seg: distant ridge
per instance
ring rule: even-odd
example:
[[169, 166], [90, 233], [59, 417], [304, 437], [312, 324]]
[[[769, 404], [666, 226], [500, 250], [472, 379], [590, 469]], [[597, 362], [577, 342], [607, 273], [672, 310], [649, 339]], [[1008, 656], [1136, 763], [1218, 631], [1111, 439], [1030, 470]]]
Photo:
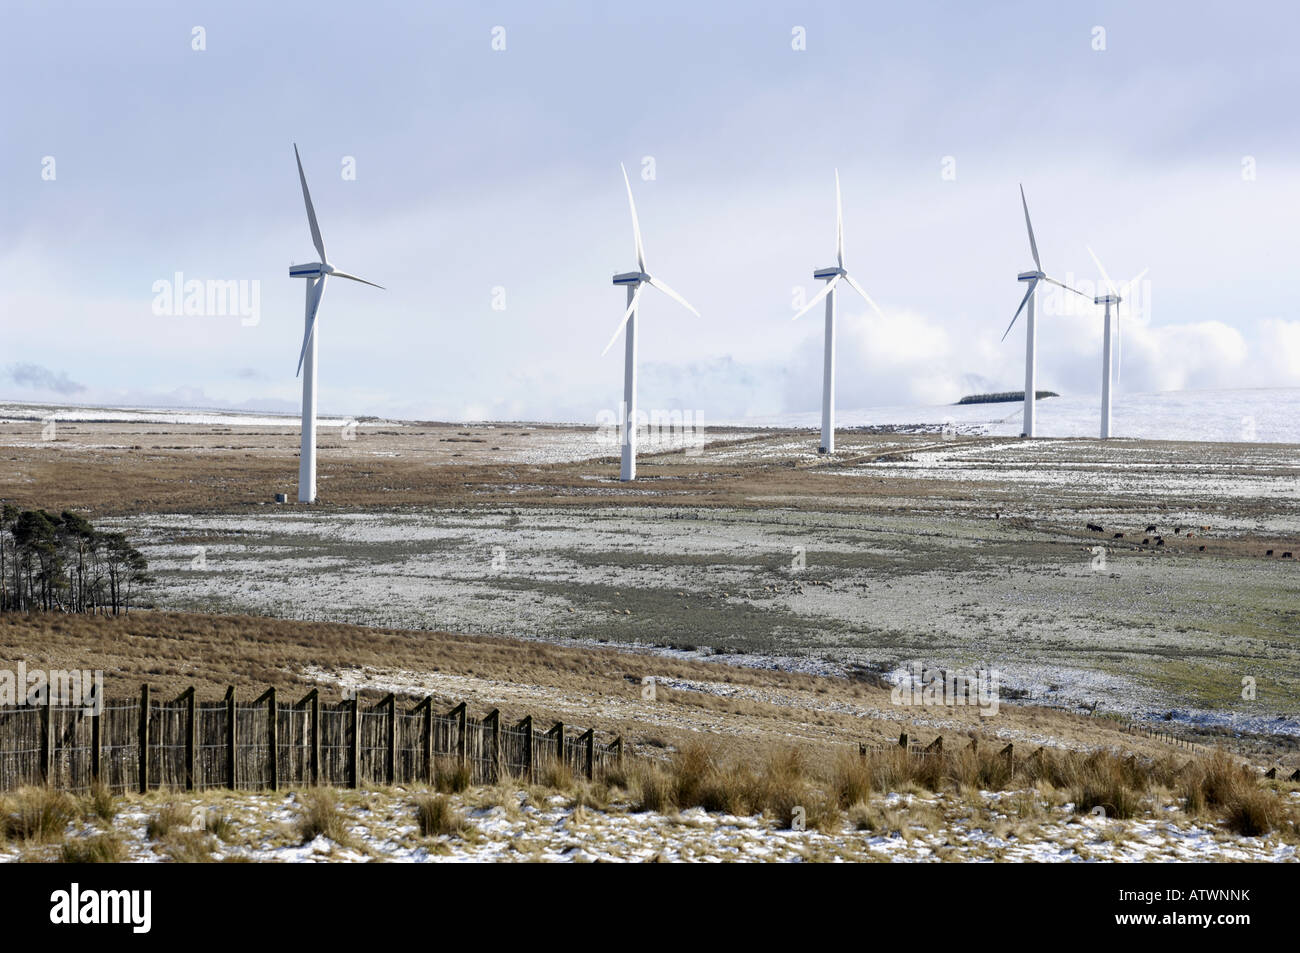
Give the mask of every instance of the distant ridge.
[[[1016, 402], [1024, 400], [1024, 390], [1020, 391], [968, 395], [963, 397], [956, 403], [960, 405], [1009, 402]], [[1043, 390], [1035, 391], [1036, 399], [1041, 399], [1049, 397], [1058, 397], [1059, 393]]]

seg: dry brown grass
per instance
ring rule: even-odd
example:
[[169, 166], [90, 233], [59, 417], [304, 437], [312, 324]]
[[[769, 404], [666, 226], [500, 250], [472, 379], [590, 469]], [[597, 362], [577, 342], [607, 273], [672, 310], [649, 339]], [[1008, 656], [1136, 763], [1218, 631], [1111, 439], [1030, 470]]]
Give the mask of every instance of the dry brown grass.
[[467, 826], [464, 818], [455, 808], [451, 800], [444, 794], [418, 795], [414, 802], [417, 825], [421, 835], [427, 837], [463, 834]]
[[[604, 735], [622, 734], [630, 751], [683, 745], [726, 718], [735, 752], [757, 763], [773, 743], [798, 743], [810, 760], [830, 766], [843, 748], [862, 742], [883, 745], [897, 736], [899, 722], [869, 719], [835, 709], [841, 706], [889, 709], [889, 690], [861, 682], [697, 661], [651, 657], [604, 648], [570, 647], [505, 638], [288, 621], [257, 617], [133, 611], [128, 617], [88, 617], [59, 614], [0, 615], [0, 656], [26, 659], [30, 667], [103, 669], [110, 697], [135, 695], [146, 680], [158, 697], [174, 697], [193, 684], [202, 698], [219, 699], [231, 683], [242, 698], [274, 686], [290, 701], [319, 685], [301, 675], [306, 667], [365, 668], [381, 671], [452, 673], [465, 676], [467, 696], [436, 696], [435, 703], [448, 709], [464, 699], [478, 712], [497, 706], [507, 724], [531, 714], [539, 723], [555, 719], [571, 725], [595, 725]], [[1113, 722], [1039, 708], [1004, 705], [997, 718], [1001, 728], [1061, 739], [1064, 743], [1119, 747], [1152, 758], [1168, 751], [1161, 743], [1124, 734]], [[790, 700], [808, 699], [809, 716], [791, 720], [792, 706], [688, 691], [663, 692], [655, 702], [641, 702], [639, 684], [645, 675], [728, 683], [760, 693], [780, 692]], [[970, 766], [952, 765], [966, 779], [978, 768], [981, 786], [998, 787], [1002, 767], [989, 743]], [[982, 728], [974, 708], [945, 709], [944, 716]], [[614, 696], [633, 713], [613, 716], [600, 701]], [[939, 777], [904, 768], [922, 784], [937, 783]], [[517, 698], [505, 686], [529, 686]]]
[[304, 844], [322, 835], [340, 845], [347, 845], [352, 840], [346, 826], [346, 819], [340, 807], [337, 794], [327, 787], [305, 791], [301, 796], [302, 810], [298, 823], [298, 832]]
[[170, 803], [164, 805], [150, 817], [146, 825], [146, 836], [153, 840], [163, 840], [167, 838], [175, 831], [186, 828], [191, 824], [192, 816], [191, 810], [175, 803]]
[[64, 842], [60, 849], [60, 861], [67, 863], [120, 863], [128, 860], [128, 851], [121, 839], [114, 834], [105, 833], [86, 837], [74, 838]]
[[28, 844], [42, 844], [62, 841], [68, 824], [76, 816], [77, 806], [73, 798], [65, 793], [38, 787], [30, 787], [21, 789], [0, 799], [0, 840], [10, 840]]

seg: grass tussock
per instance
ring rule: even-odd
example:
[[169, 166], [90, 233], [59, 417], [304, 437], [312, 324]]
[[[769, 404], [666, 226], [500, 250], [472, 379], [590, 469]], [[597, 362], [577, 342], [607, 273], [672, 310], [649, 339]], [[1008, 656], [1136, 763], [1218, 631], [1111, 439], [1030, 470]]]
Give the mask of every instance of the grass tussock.
[[193, 812], [179, 804], [171, 803], [165, 805], [157, 812], [150, 817], [146, 824], [146, 836], [152, 840], [164, 840], [174, 833], [189, 829], [193, 821]]
[[63, 838], [68, 824], [76, 815], [76, 804], [70, 796], [64, 793], [45, 788], [31, 787], [21, 789], [0, 801], [0, 840], [18, 841], [27, 844], [38, 844], [56, 842]]
[[1228, 829], [1242, 836], [1261, 836], [1292, 825], [1286, 804], [1276, 791], [1263, 787], [1251, 770], [1220, 750], [1209, 758], [1191, 764], [1181, 775], [1178, 789], [1186, 811], [1194, 815], [1217, 814]]
[[467, 826], [466, 821], [446, 794], [421, 795], [414, 800], [417, 825], [421, 836], [428, 837], [463, 834]]
[[470, 787], [472, 778], [469, 766], [456, 758], [446, 758], [436, 761], [434, 784], [438, 792], [445, 793], [461, 793]]
[[69, 839], [62, 844], [60, 852], [60, 860], [65, 863], [123, 863], [129, 858], [126, 846], [115, 834], [104, 833], [86, 837]]
[[117, 799], [108, 787], [102, 784], [95, 784], [82, 799], [83, 815], [88, 818], [95, 817], [107, 823], [112, 822], [117, 812]]
[[346, 845], [351, 841], [346, 826], [346, 819], [339, 804], [337, 795], [327, 788], [309, 790], [302, 797], [302, 813], [298, 821], [298, 832], [304, 844], [322, 836], [341, 845]]

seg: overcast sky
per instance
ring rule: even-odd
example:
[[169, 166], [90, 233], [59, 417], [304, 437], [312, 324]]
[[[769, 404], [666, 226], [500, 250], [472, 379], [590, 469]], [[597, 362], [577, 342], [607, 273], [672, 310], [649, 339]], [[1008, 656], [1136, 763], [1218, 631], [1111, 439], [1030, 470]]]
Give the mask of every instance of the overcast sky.
[[[840, 298], [839, 406], [948, 402], [970, 391], [1023, 386], [1023, 328], [998, 342], [1022, 294], [1014, 275], [1032, 266], [1017, 187], [1024, 182], [1045, 271], [1093, 290], [1092, 245], [1117, 283], [1149, 269], [1124, 318], [1122, 391], [1300, 385], [1296, 210], [1300, 208], [1300, 67], [1294, 50], [1300, 11], [1294, 3], [538, 3], [10, 3], [0, 35], [0, 78], [6, 91], [0, 155], [0, 399], [297, 410], [304, 283], [287, 277], [289, 263], [315, 261], [292, 155], [298, 142], [331, 262], [389, 289], [331, 281], [320, 314], [320, 412], [446, 419], [594, 420], [621, 398], [622, 345], [601, 356], [625, 301], [610, 276], [636, 266], [620, 161], [632, 176], [650, 269], [694, 303], [701, 319], [648, 290], [640, 338], [642, 408], [699, 410], [707, 420], [814, 410], [820, 405], [822, 312], [790, 322], [798, 289], [815, 294], [812, 269], [834, 263], [834, 168], [843, 180], [847, 266], [883, 308], [883, 321], [850, 293]], [[1100, 389], [1100, 310], [1040, 297], [1039, 385], [1073, 395]], [[259, 292], [256, 316], [158, 314], [156, 281], [242, 281]]]

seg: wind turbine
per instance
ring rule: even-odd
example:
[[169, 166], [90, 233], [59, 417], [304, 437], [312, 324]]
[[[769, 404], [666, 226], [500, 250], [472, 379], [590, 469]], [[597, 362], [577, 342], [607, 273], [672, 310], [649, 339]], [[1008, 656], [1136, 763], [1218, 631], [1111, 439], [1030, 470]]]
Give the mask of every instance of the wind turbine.
[[616, 274], [613, 278], [613, 284], [627, 287], [627, 309], [601, 355], [607, 354], [626, 324], [624, 392], [621, 423], [622, 431], [620, 481], [630, 481], [636, 478], [636, 364], [638, 303], [644, 285], [648, 284], [657, 289], [699, 317], [699, 312], [665, 283], [647, 273], [642, 240], [634, 199], [625, 167], [621, 165], [629, 202], [638, 267], [638, 271]]
[[1016, 312], [1002, 337], [1003, 342], [1022, 311], [1028, 305], [1026, 331], [1026, 358], [1024, 404], [1022, 436], [1035, 437], [1036, 342], [1035, 335], [1036, 330], [1034, 293], [1039, 281], [1045, 281], [1086, 298], [1084, 294], [1045, 274], [1042, 269], [1022, 184], [1020, 190], [1031, 251], [1036, 269], [1019, 273], [1016, 280], [1028, 283], [1027, 290]]
[[835, 365], [835, 289], [841, 280], [846, 281], [875, 311], [883, 320], [884, 314], [863, 288], [844, 268], [843, 227], [842, 203], [839, 176], [835, 169], [837, 230], [837, 266], [814, 270], [814, 278], [827, 281], [825, 287], [804, 306], [791, 320], [796, 320], [815, 306], [822, 298], [826, 298], [825, 317], [823, 390], [822, 401], [822, 427], [819, 453], [834, 453], [834, 387]]
[[[1122, 362], [1122, 338], [1119, 308], [1122, 298], [1094, 251], [1088, 246], [1089, 253], [1100, 272], [1109, 290], [1110, 294], [1094, 297], [1094, 303], [1105, 305], [1105, 320], [1104, 329], [1100, 437], [1105, 440], [1111, 436], [1111, 340], [1111, 305], [1115, 305], [1116, 383], [1120, 378]], [[1125, 291], [1142, 279], [1149, 269], [1144, 268], [1142, 272], [1126, 284]]]
[[328, 261], [296, 144], [294, 150], [313, 243], [320, 257], [320, 262], [290, 266], [289, 277], [306, 279], [305, 328], [297, 373], [302, 375], [303, 385], [300, 465], [298, 495], [299, 502], [310, 503], [316, 499], [316, 401], [315, 373], [317, 350], [316, 320], [327, 277], [344, 278], [382, 289], [379, 285], [356, 276], [336, 270]]

